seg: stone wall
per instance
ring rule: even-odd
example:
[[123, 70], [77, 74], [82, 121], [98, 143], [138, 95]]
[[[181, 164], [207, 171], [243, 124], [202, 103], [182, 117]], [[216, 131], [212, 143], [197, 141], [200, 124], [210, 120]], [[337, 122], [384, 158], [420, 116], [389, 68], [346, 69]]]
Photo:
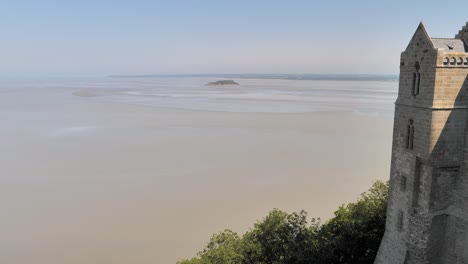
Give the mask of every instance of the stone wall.
[[468, 136], [466, 127], [468, 116], [468, 53], [451, 52], [450, 48], [444, 49], [436, 49], [421, 23], [407, 48], [401, 55], [399, 92], [395, 107], [389, 201], [387, 215], [386, 230], [375, 263], [380, 264], [418, 264], [427, 263], [468, 264], [468, 149], [464, 149]]

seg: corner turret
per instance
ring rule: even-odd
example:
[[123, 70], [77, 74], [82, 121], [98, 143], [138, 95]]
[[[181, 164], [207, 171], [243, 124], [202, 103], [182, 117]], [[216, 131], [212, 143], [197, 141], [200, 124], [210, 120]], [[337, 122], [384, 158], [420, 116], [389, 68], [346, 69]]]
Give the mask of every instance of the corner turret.
[[461, 39], [465, 41], [466, 44], [468, 40], [468, 21], [462, 28], [455, 36], [456, 39]]

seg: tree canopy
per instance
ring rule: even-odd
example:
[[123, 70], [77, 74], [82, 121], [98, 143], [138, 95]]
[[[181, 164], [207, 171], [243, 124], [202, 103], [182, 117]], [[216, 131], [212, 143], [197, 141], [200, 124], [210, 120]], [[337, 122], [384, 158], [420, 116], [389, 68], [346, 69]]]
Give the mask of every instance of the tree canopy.
[[225, 230], [212, 236], [205, 248], [198, 253], [196, 257], [178, 262], [178, 264], [306, 264], [372, 264], [374, 260], [384, 232], [386, 214], [388, 190], [388, 183], [377, 181], [356, 202], [341, 206], [330, 220], [322, 224], [319, 219], [312, 218], [309, 222], [305, 211], [289, 213], [276, 209], [271, 210], [268, 215], [258, 222], [247, 232], [242, 237], [230, 230]]

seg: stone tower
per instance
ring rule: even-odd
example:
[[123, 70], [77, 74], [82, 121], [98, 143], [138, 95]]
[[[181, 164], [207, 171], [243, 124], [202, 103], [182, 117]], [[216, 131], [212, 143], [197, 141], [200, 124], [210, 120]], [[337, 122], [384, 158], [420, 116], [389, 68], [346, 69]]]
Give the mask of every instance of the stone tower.
[[467, 125], [468, 111], [468, 22], [454, 38], [431, 38], [421, 22], [408, 46], [401, 56], [399, 90], [395, 108], [390, 183], [389, 204], [387, 214], [386, 230], [375, 263], [380, 264], [411, 264], [415, 263], [446, 264], [468, 264], [468, 149], [465, 145], [468, 141]]

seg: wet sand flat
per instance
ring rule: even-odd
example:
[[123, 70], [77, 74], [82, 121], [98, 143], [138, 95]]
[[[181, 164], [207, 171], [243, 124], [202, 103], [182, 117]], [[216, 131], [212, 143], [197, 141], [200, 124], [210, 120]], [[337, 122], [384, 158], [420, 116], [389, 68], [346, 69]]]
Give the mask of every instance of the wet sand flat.
[[179, 259], [192, 256], [205, 245], [212, 233], [228, 228], [242, 233], [274, 207], [289, 211], [305, 209], [313, 217], [328, 218], [340, 204], [353, 201], [376, 180], [388, 178], [391, 146], [392, 117], [360, 115], [342, 111], [303, 113], [237, 113], [175, 109], [101, 101], [73, 95], [74, 89], [47, 88], [38, 90], [11, 90], [0, 94], [0, 230], [0, 263], [45, 264], [83, 264], [174, 263]]

